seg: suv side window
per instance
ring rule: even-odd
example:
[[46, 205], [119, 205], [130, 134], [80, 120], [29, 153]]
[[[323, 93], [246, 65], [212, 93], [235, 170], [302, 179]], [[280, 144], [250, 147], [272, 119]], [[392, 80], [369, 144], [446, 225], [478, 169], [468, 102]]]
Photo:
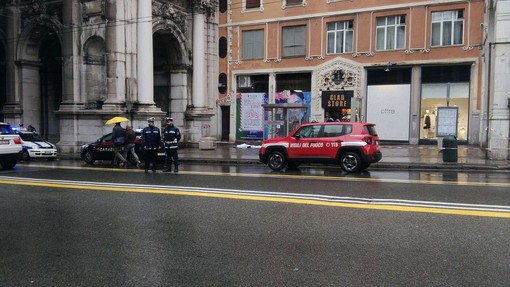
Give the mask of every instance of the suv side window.
[[335, 137], [340, 136], [344, 134], [344, 129], [345, 125], [324, 125], [323, 136], [324, 137]]
[[345, 125], [344, 132], [344, 134], [351, 134], [353, 129], [353, 126], [351, 125]]
[[298, 131], [296, 132], [295, 136], [298, 136], [302, 138], [315, 138], [319, 136], [320, 126], [321, 125], [313, 125], [309, 126], [305, 126], [303, 127]]
[[378, 136], [378, 135], [376, 131], [375, 126], [371, 125], [369, 126], [365, 126], [365, 131], [366, 129], [367, 133], [373, 136]]

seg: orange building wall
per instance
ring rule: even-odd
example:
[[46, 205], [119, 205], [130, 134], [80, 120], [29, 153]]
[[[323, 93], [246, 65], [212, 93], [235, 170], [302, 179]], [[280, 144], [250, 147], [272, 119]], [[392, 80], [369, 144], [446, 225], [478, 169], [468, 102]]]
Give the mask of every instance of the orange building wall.
[[[357, 62], [364, 66], [386, 66], [388, 62], [397, 65], [433, 64], [448, 63], [465, 60], [470, 61], [480, 58], [483, 32], [480, 24], [484, 19], [484, 1], [443, 1], [439, 4], [435, 1], [371, 0], [363, 0], [341, 1], [327, 4], [325, 0], [308, 0], [306, 7], [289, 7], [282, 9], [282, 1], [263, 0], [263, 11], [247, 11], [241, 14], [242, 0], [231, 0], [230, 12], [220, 14], [220, 35], [229, 36], [229, 57], [219, 61], [220, 72], [229, 73], [229, 85], [231, 84], [232, 73], [238, 70], [285, 69], [295, 69], [310, 70], [336, 57], [343, 57]], [[438, 11], [464, 9], [464, 46], [440, 47], [430, 48], [431, 21], [431, 12]], [[406, 40], [405, 49], [390, 51], [375, 51], [376, 31], [376, 17], [393, 15], [406, 15]], [[353, 20], [354, 38], [353, 53], [326, 55], [327, 23], [340, 20]], [[308, 30], [307, 34], [306, 57], [282, 58], [281, 30], [283, 26], [306, 25]], [[239, 53], [242, 40], [240, 32], [252, 29], [265, 29], [265, 59], [243, 61]], [[480, 91], [477, 97], [479, 103]]]

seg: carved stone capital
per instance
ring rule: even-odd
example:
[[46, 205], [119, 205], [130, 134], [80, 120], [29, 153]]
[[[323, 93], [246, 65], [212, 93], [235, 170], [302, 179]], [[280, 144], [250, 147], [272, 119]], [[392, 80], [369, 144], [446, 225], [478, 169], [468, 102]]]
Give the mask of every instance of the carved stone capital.
[[153, 16], [157, 17], [161, 17], [165, 22], [173, 22], [184, 34], [186, 31], [186, 23], [187, 13], [181, 9], [170, 3], [166, 3], [158, 5], [156, 3], [152, 6], [153, 12]]
[[57, 28], [62, 25], [62, 14], [62, 3], [55, 2], [51, 2], [47, 4], [41, 0], [33, 0], [21, 9], [21, 13], [24, 27], [29, 24], [40, 23], [51, 23], [51, 26]]
[[82, 11], [83, 19], [87, 19], [91, 17], [98, 16], [104, 17], [106, 7], [105, 0], [81, 0]]
[[218, 5], [218, 0], [193, 0], [193, 4], [194, 12], [210, 15], [214, 15], [215, 10]]

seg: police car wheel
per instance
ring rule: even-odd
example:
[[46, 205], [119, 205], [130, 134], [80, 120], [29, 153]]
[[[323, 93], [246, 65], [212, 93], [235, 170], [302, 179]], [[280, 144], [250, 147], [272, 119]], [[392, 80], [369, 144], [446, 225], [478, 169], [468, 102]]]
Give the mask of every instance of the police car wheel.
[[360, 157], [357, 153], [353, 152], [347, 152], [341, 156], [340, 161], [340, 165], [343, 170], [347, 172], [357, 172], [361, 171], [364, 167], [364, 165], [362, 162]]
[[84, 152], [82, 158], [86, 163], [91, 164], [95, 162], [94, 156], [92, 151], [88, 150]]
[[21, 158], [22, 161], [29, 161], [30, 159], [30, 157], [28, 151], [24, 150], [23, 150]]
[[273, 170], [278, 171], [283, 169], [286, 165], [286, 159], [283, 153], [279, 151], [274, 151], [272, 152], [271, 152], [268, 158], [268, 166]]

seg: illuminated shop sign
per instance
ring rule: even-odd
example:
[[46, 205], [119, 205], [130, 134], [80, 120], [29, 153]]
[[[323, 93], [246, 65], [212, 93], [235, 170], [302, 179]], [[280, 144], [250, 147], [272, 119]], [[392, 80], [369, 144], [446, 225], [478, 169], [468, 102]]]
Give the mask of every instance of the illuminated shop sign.
[[351, 100], [353, 96], [353, 91], [322, 91], [322, 108], [327, 109], [340, 109], [345, 108], [350, 109], [351, 107]]

